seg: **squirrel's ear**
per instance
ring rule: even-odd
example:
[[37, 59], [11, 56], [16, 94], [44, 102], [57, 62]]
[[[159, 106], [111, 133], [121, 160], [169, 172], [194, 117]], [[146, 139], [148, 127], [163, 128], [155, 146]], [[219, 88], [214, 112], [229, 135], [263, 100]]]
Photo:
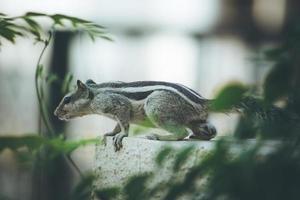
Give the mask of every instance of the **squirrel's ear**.
[[90, 85], [91, 84], [96, 84], [92, 79], [88, 79], [86, 82], [86, 84]]
[[79, 80], [77, 80], [77, 83], [78, 89], [83, 89], [83, 90], [87, 89], [86, 85]]

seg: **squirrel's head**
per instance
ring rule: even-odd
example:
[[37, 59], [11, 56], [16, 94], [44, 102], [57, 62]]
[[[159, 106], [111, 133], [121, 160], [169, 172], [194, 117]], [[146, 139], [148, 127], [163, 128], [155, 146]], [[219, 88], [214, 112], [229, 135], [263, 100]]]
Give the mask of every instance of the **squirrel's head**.
[[89, 109], [90, 103], [93, 99], [94, 98], [94, 94], [88, 86], [79, 80], [77, 80], [77, 88], [75, 91], [71, 92], [64, 96], [57, 108], [55, 110], [54, 115], [58, 117], [59, 119], [64, 120], [68, 120], [77, 117], [85, 115], [89, 113]]

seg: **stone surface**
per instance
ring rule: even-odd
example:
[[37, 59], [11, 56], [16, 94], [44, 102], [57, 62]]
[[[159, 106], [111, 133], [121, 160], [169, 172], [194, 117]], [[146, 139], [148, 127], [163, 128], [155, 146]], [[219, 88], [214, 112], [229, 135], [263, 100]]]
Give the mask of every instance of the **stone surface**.
[[[185, 173], [194, 165], [200, 161], [203, 156], [209, 152], [214, 146], [214, 141], [171, 141], [166, 142], [162, 141], [156, 141], [135, 137], [124, 138], [123, 143], [123, 148], [116, 153], [112, 144], [112, 139], [110, 136], [107, 140], [107, 145], [99, 145], [96, 147], [95, 158], [95, 170], [96, 174], [99, 178], [95, 184], [98, 189], [106, 188], [115, 186], [119, 187], [125, 184], [129, 177], [143, 173], [151, 172], [155, 171], [155, 175], [153, 180], [151, 180], [151, 184], [156, 184], [171, 179], [182, 178]], [[191, 146], [195, 147], [190, 154], [192, 154], [180, 169], [179, 171], [174, 172], [173, 167], [175, 153], [187, 148]], [[163, 167], [159, 167], [155, 161], [158, 153], [159, 152], [166, 147], [174, 149], [174, 153], [172, 152], [168, 155], [164, 162]], [[154, 198], [155, 199], [160, 199], [160, 195]]]
[[[111, 187], [122, 187], [130, 177], [143, 173], [148, 173], [155, 172], [155, 174], [148, 186], [160, 184], [167, 182], [181, 180], [188, 171], [202, 160], [214, 147], [216, 141], [167, 141], [156, 141], [135, 137], [127, 137], [123, 139], [123, 147], [120, 151], [115, 152], [111, 137], [108, 137], [106, 146], [103, 144], [96, 146], [94, 168], [96, 174], [98, 178], [95, 184], [96, 189], [103, 189]], [[237, 155], [241, 150], [245, 150], [251, 148], [257, 144], [257, 140], [247, 140], [242, 143], [238, 141], [232, 143], [231, 149], [232, 155]], [[187, 158], [186, 162], [177, 170], [174, 170], [174, 159], [179, 152], [192, 146], [194, 147]], [[281, 143], [277, 141], [265, 141], [259, 152], [261, 155], [265, 155], [276, 149], [276, 145]], [[156, 162], [157, 153], [165, 148], [172, 148], [171, 152], [164, 161], [163, 165], [159, 166]], [[159, 200], [165, 194], [161, 193], [151, 199]], [[205, 183], [205, 178], [202, 178], [198, 184], [202, 184]], [[187, 196], [183, 196], [182, 199], [191, 199]], [[116, 199], [124, 199], [124, 197], [120, 196]]]

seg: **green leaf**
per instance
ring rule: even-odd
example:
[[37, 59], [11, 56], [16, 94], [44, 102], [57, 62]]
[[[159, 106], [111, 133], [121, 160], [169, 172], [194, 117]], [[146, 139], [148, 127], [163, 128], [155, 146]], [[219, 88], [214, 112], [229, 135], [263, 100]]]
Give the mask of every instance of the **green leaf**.
[[15, 39], [16, 35], [11, 30], [7, 28], [0, 27], [0, 36], [3, 37], [12, 43], [15, 43]]
[[88, 32], [88, 35], [93, 42], [95, 41], [95, 37], [93, 33], [92, 35], [92, 33]]
[[95, 194], [99, 199], [108, 200], [112, 200], [116, 199], [120, 192], [120, 188], [116, 187], [111, 187], [113, 188], [108, 188], [97, 190], [96, 189]]
[[265, 99], [269, 102], [273, 102], [284, 96], [288, 94], [290, 86], [290, 77], [292, 77], [292, 72], [290, 67], [288, 67], [288, 63], [285, 64], [281, 63], [283, 64], [278, 64], [272, 68], [272, 69], [267, 76], [264, 83], [264, 95]]
[[218, 93], [218, 94], [216, 98], [212, 102], [211, 107], [213, 111], [223, 111], [231, 109], [232, 107], [236, 105], [240, 102], [247, 91], [249, 89], [243, 85], [239, 83], [231, 83], [227, 85]]
[[60, 25], [63, 26], [64, 26], [62, 22], [62, 20], [67, 20], [71, 22], [74, 27], [77, 27], [77, 25], [82, 24], [80, 25], [92, 24], [92, 22], [82, 19], [70, 16], [59, 14], [55, 14], [50, 16], [54, 21], [55, 23]]
[[43, 16], [49, 16], [45, 14], [44, 13], [34, 12], [33, 12], [28, 12], [24, 15], [30, 17]]
[[15, 151], [15, 154], [14, 155], [17, 161], [18, 165], [19, 166], [23, 168], [30, 169], [28, 170], [32, 169], [34, 162], [32, 161], [35, 161], [36, 157], [35, 151], [33, 151], [34, 153], [22, 150], [18, 151]]
[[63, 81], [62, 88], [61, 87], [61, 92], [64, 94], [68, 92], [69, 92], [71, 83], [73, 79], [73, 75], [69, 73], [65, 76], [65, 77]]
[[269, 49], [264, 51], [264, 54], [267, 59], [272, 60], [277, 60], [283, 55], [287, 53], [287, 48], [285, 46], [281, 46], [281, 47]]
[[191, 154], [191, 153], [194, 149], [194, 147], [192, 146], [185, 148], [182, 150], [176, 155], [176, 159], [174, 164], [173, 169], [175, 172], [179, 170], [182, 165], [184, 164]]
[[30, 29], [29, 32], [33, 35], [35, 36], [35, 40], [38, 41], [43, 41], [41, 37], [41, 36], [40, 32], [32, 29]]
[[77, 141], [65, 141], [63, 138], [59, 137], [58, 138], [52, 139], [46, 142], [50, 146], [59, 153], [64, 153], [69, 154], [78, 148], [82, 146], [88, 145], [91, 144], [97, 144], [101, 142], [102, 141], [96, 138], [92, 139], [81, 140]]
[[53, 149], [55, 153], [64, 153], [68, 154], [80, 147], [83, 146], [91, 144], [96, 144], [101, 142], [100, 140], [96, 138], [83, 140], [75, 141], [65, 141], [62, 137], [58, 137], [53, 139], [47, 139], [43, 137], [36, 135], [30, 135], [26, 136], [19, 136], [21, 137], [13, 136], [4, 136], [0, 137], [0, 151], [1, 151], [6, 148], [12, 149], [13, 150], [17, 150], [21, 147], [26, 147], [30, 150], [36, 150], [42, 146], [40, 145], [47, 145]]
[[[45, 41], [41, 37], [46, 31], [42, 29], [41, 25], [36, 21], [36, 17], [45, 17], [49, 18], [53, 20], [53, 25], [59, 25], [63, 27], [68, 27], [62, 22], [65, 20], [70, 22], [73, 28], [77, 30], [81, 30], [89, 36], [93, 41], [97, 38], [100, 38], [111, 41], [113, 40], [108, 36], [107, 36], [103, 26], [98, 25], [90, 21], [66, 15], [59, 14], [49, 15], [41, 13], [35, 12], [27, 12], [25, 15], [16, 17], [6, 17], [5, 13], [0, 14], [0, 36], [4, 38], [13, 43], [14, 43], [17, 36], [21, 37], [28, 34], [35, 36], [35, 41]], [[18, 25], [17, 19], [23, 19], [28, 26], [24, 26]]]
[[22, 147], [26, 147], [30, 150], [35, 150], [39, 148], [43, 143], [44, 145], [45, 140], [38, 136], [30, 135], [28, 136], [24, 136], [20, 137], [14, 136], [4, 136], [0, 137], [0, 152], [5, 149], [8, 148], [15, 151]]
[[23, 36], [23, 34], [19, 31], [18, 31], [14, 29], [19, 29], [23, 27], [21, 26], [15, 25], [7, 21], [3, 21], [5, 20], [1, 21], [0, 22], [0, 36], [4, 37], [4, 38], [13, 43], [15, 42], [15, 38], [18, 36]]
[[41, 30], [42, 29], [40, 25], [34, 20], [32, 20], [32, 19], [28, 17], [25, 17], [23, 18], [26, 23], [34, 30]]
[[63, 15], [61, 15], [62, 17], [69, 20], [74, 24], [79, 24], [92, 23], [92, 22], [82, 19], [74, 17]]
[[58, 80], [59, 79], [57, 75], [55, 74], [50, 74], [47, 76], [46, 77], [45, 81], [49, 84], [50, 84]]
[[99, 37], [112, 42], [115, 41], [113, 39], [107, 36], [103, 35], [99, 36]]
[[34, 20], [30, 19], [32, 18], [27, 17], [23, 17], [23, 20], [30, 26], [29, 31], [30, 33], [34, 35], [36, 40], [38, 41], [42, 41], [41, 36], [42, 29], [40, 25]]
[[145, 199], [146, 191], [146, 184], [150, 177], [150, 175], [148, 174], [141, 174], [141, 175], [130, 177], [128, 182], [127, 183], [124, 188], [124, 192], [126, 195], [126, 200], [138, 200]]
[[158, 166], [162, 166], [163, 162], [171, 153], [175, 151], [172, 147], [166, 147], [164, 148], [160, 151], [156, 157], [156, 160], [155, 160]]
[[71, 194], [71, 198], [69, 199], [76, 200], [87, 200], [91, 199], [92, 192], [92, 188], [94, 180], [95, 180], [95, 176], [91, 174], [89, 174], [81, 179], [81, 180], [78, 184], [74, 189], [72, 193]]
[[44, 68], [42, 64], [41, 63], [38, 67], [37, 73], [38, 77], [42, 77], [43, 73], [43, 70]]
[[54, 15], [50, 17], [53, 19], [53, 20], [55, 24], [63, 26], [65, 25], [62, 23], [62, 18], [56, 15]]

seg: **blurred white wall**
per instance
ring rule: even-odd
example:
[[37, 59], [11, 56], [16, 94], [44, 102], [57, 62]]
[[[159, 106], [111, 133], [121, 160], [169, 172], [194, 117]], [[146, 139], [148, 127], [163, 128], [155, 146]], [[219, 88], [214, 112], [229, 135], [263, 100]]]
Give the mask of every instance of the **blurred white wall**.
[[127, 26], [130, 25], [157, 26], [162, 26], [168, 28], [173, 28], [183, 30], [192, 30], [205, 31], [211, 27], [218, 18], [219, 0], [166, 0], [162, 1], [158, 0], [125, 0], [121, 1], [115, 0], [84, 0], [63, 0], [59, 1], [45, 0], [41, 1], [33, 0], [1, 0], [0, 5], [2, 12], [12, 15], [18, 15], [30, 11], [35, 11], [51, 13], [61, 13], [89, 19], [107, 25]]
[[[34, 85], [34, 78], [35, 66], [42, 47], [41, 45], [33, 45], [32, 41], [19, 39], [21, 40], [17, 40], [17, 45], [13, 45], [7, 42], [3, 41], [0, 52], [0, 135], [9, 133], [14, 134], [20, 134], [36, 132], [37, 130], [37, 123], [38, 111], [37, 102]], [[43, 60], [47, 64], [47, 58]]]

